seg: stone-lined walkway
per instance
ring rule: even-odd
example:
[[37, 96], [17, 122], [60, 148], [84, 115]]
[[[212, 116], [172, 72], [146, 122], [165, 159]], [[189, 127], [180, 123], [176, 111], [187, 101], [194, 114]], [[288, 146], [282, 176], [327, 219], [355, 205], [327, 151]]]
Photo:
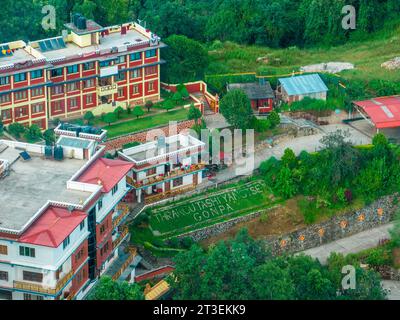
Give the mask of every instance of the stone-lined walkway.
[[340, 253], [345, 254], [356, 253], [368, 249], [376, 247], [379, 243], [380, 240], [386, 239], [390, 238], [389, 230], [393, 227], [393, 223], [389, 223], [384, 225], [361, 232], [354, 235], [331, 242], [318, 247], [312, 248], [301, 252], [319, 260], [324, 265], [332, 252]]

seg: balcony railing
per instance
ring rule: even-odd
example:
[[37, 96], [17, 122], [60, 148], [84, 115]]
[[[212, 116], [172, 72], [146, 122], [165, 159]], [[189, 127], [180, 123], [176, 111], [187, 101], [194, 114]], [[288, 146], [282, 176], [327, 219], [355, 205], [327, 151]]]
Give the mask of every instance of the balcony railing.
[[128, 184], [132, 185], [133, 187], [138, 188], [144, 187], [160, 183], [166, 180], [184, 175], [198, 171], [202, 170], [205, 168], [205, 164], [200, 163], [202, 164], [196, 164], [192, 165], [186, 169], [179, 168], [171, 171], [169, 174], [161, 176], [161, 175], [145, 179], [145, 180], [139, 182], [129, 177], [127, 179]]
[[55, 288], [49, 288], [39, 284], [33, 284], [21, 281], [14, 281], [14, 288], [17, 289], [35, 292], [48, 294], [55, 295], [61, 290], [72, 277], [74, 273], [74, 271], [72, 270], [62, 278], [57, 284]]
[[117, 205], [117, 210], [121, 212], [120, 213], [113, 221], [113, 229], [117, 227], [124, 217], [128, 215], [130, 212], [129, 206], [128, 205], [124, 203], [121, 203]]
[[113, 241], [113, 249], [114, 249], [119, 246], [119, 245], [128, 233], [129, 232], [129, 228], [126, 226], [124, 226], [122, 230], [122, 231], [117, 239]]
[[108, 95], [115, 94], [118, 92], [118, 86], [115, 82], [114, 84], [102, 86], [98, 86], [97, 91], [99, 96], [104, 96]]
[[145, 196], [145, 204], [151, 204], [159, 201], [165, 199], [173, 197], [187, 192], [192, 191], [196, 189], [196, 185], [195, 184], [191, 184], [186, 186], [172, 190], [168, 191], [158, 194], [147, 196]]
[[128, 249], [129, 251], [129, 255], [127, 259], [121, 267], [112, 277], [113, 280], [117, 280], [127, 268], [132, 262], [137, 254], [137, 248], [135, 247], [131, 247], [131, 245]]

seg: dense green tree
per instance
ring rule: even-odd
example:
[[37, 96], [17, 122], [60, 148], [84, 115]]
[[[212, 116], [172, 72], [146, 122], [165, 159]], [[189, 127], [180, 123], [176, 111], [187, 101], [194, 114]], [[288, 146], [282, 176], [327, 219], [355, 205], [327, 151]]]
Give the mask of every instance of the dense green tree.
[[55, 137], [54, 130], [48, 129], [49, 130], [45, 130], [43, 134], [43, 137], [46, 143], [46, 145], [53, 145], [55, 142]]
[[27, 128], [25, 132], [25, 136], [28, 141], [36, 140], [43, 137], [41, 130], [39, 126], [35, 124], [33, 124]]
[[197, 125], [200, 118], [201, 120], [202, 114], [199, 108], [195, 107], [194, 104], [191, 104], [189, 108], [188, 117], [189, 120], [195, 120], [195, 122]]
[[23, 134], [26, 130], [26, 128], [21, 124], [17, 122], [13, 123], [8, 126], [8, 132], [14, 136], [14, 137], [19, 138], [20, 138], [21, 134]]
[[269, 122], [272, 129], [276, 127], [280, 124], [280, 118], [279, 114], [275, 111], [273, 111], [268, 115], [267, 119]]
[[284, 149], [284, 153], [281, 159], [283, 165], [288, 167], [288, 168], [292, 169], [296, 166], [297, 162], [297, 158], [293, 150], [289, 148]]
[[113, 278], [106, 276], [100, 278], [93, 291], [89, 296], [89, 300], [144, 300], [144, 296], [142, 288], [136, 283], [132, 284], [128, 284], [128, 282], [118, 282], [111, 279]]
[[283, 268], [274, 261], [267, 261], [266, 263], [255, 268], [253, 274], [252, 281], [252, 285], [254, 289], [255, 294], [254, 299], [267, 300], [290, 300], [295, 298], [295, 288], [293, 283], [290, 277], [288, 270]]
[[168, 99], [170, 100], [165, 101], [164, 105], [163, 106], [164, 109], [168, 112], [174, 108], [175, 108], [174, 104], [173, 104], [172, 100]]
[[95, 118], [94, 114], [90, 111], [87, 111], [84, 116], [84, 120], [88, 123], [86, 124], [91, 124], [92, 122]]
[[123, 114], [124, 110], [121, 106], [119, 106], [114, 110], [115, 116], [116, 114], [117, 119], [120, 119], [121, 115]]
[[144, 111], [141, 106], [135, 106], [133, 110], [133, 115], [137, 117], [137, 119], [142, 116], [144, 115]]
[[117, 117], [115, 113], [114, 112], [110, 112], [106, 114], [105, 114], [103, 118], [103, 121], [109, 125], [114, 122], [117, 121]]
[[230, 124], [236, 128], [241, 129], [245, 129], [250, 128], [254, 117], [253, 111], [251, 107], [250, 101], [245, 93], [241, 90], [232, 90], [227, 93], [220, 101], [220, 112]]
[[294, 179], [292, 172], [289, 167], [283, 166], [285, 167], [282, 167], [277, 176], [273, 187], [276, 193], [287, 199], [290, 198], [296, 194], [298, 190], [298, 187]]
[[165, 42], [168, 46], [168, 48], [164, 49], [162, 53], [163, 57], [169, 62], [162, 67], [162, 76], [164, 81], [171, 83], [182, 83], [196, 80], [203, 79], [205, 70], [208, 65], [208, 55], [206, 49], [198, 42], [181, 35], [174, 35], [165, 39]]
[[246, 230], [241, 230], [235, 239], [217, 243], [205, 251], [196, 244], [192, 246], [190, 250], [180, 253], [175, 257], [176, 269], [169, 280], [173, 289], [173, 299], [213, 300], [220, 299], [238, 299], [242, 300], [253, 299], [278, 300], [288, 299], [301, 300], [369, 299], [381, 300], [385, 298], [385, 293], [380, 284], [378, 275], [373, 271], [365, 271], [357, 269], [356, 278], [359, 287], [351, 291], [342, 289], [342, 266], [351, 263], [340, 256], [334, 259], [330, 258], [328, 266], [323, 266], [317, 261], [306, 255], [273, 257], [260, 242], [254, 241], [248, 234]]
[[346, 180], [350, 180], [354, 177], [356, 172], [358, 172], [360, 161], [359, 153], [348, 140], [349, 132], [347, 131], [338, 130], [325, 136], [320, 141], [324, 148], [325, 149], [323, 153], [329, 163], [330, 172], [326, 172], [330, 177], [332, 185], [336, 187]]

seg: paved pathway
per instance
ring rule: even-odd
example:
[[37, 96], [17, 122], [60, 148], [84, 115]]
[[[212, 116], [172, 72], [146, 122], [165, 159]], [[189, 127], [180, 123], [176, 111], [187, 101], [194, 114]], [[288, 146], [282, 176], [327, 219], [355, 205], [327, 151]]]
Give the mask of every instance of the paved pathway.
[[[273, 156], [280, 160], [286, 148], [291, 148], [297, 156], [302, 151], [314, 152], [320, 150], [322, 146], [320, 142], [321, 138], [327, 134], [327, 133], [334, 132], [338, 129], [349, 130], [350, 134], [349, 140], [355, 145], [371, 144], [371, 138], [356, 130], [344, 124], [337, 124], [333, 125], [329, 125], [321, 127], [323, 132], [315, 135], [299, 137], [281, 143], [271, 148], [266, 148], [255, 152], [254, 157], [254, 169], [257, 169], [263, 161]], [[222, 182], [237, 177], [238, 175], [236, 171], [238, 165], [234, 164], [226, 169], [219, 172], [216, 178], [213, 182]]]
[[388, 296], [388, 300], [400, 300], [400, 281], [384, 280], [383, 279], [382, 284], [383, 288], [387, 290], [388, 293], [387, 298]]
[[[375, 247], [379, 244], [379, 240], [389, 238], [389, 230], [393, 227], [393, 223], [385, 225], [362, 232], [346, 238], [340, 239], [324, 245], [303, 251], [303, 253], [318, 259], [322, 264], [326, 263], [327, 259], [332, 252], [335, 252], [345, 254], [356, 253], [367, 249]], [[387, 298], [390, 300], [400, 300], [400, 281], [383, 280], [382, 283], [383, 288], [387, 290], [388, 294]]]
[[334, 252], [345, 254], [355, 253], [371, 248], [376, 247], [381, 239], [387, 239], [390, 237], [389, 230], [393, 227], [393, 223], [389, 223], [381, 226], [358, 233], [354, 235], [331, 242], [318, 247], [313, 248], [303, 251], [304, 254], [309, 255], [313, 257], [318, 259], [322, 264], [326, 263], [327, 259], [333, 251]]

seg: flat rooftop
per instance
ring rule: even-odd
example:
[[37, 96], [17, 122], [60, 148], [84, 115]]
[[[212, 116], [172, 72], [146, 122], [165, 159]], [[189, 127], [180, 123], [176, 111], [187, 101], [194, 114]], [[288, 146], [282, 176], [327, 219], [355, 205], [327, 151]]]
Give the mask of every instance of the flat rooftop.
[[165, 138], [164, 142], [160, 141], [154, 141], [130, 148], [123, 150], [122, 153], [129, 158], [135, 162], [147, 161], [151, 161], [155, 158], [164, 155], [185, 151], [191, 148], [204, 146], [205, 144], [201, 141], [189, 135], [187, 136], [181, 134], [172, 136]]
[[48, 160], [41, 155], [28, 152], [32, 159], [25, 161], [18, 155], [23, 150], [18, 150], [11, 147], [5, 148], [0, 148], [0, 159], [8, 161], [11, 165], [9, 175], [0, 180], [0, 228], [4, 228], [19, 231], [49, 200], [77, 204], [88, 199], [92, 193], [88, 192], [75, 191], [67, 189], [67, 182], [86, 162], [86, 160], [68, 159], [67, 158], [62, 161]]
[[27, 52], [23, 48], [16, 50], [15, 51], [12, 55], [9, 55], [0, 57], [0, 67], [5, 66], [11, 64], [15, 64], [22, 63], [28, 61], [34, 60], [36, 58]]
[[80, 47], [72, 42], [66, 42], [66, 48], [57, 50], [42, 52], [40, 48], [36, 48], [48, 59], [51, 60], [61, 58], [66, 58], [80, 54], [84, 55], [96, 52], [98, 50], [109, 50], [115, 47], [125, 46], [126, 45], [139, 44], [149, 40], [146, 36], [133, 29], [129, 29], [125, 35], [121, 35], [120, 32], [111, 33], [100, 38], [100, 44], [86, 47]]

